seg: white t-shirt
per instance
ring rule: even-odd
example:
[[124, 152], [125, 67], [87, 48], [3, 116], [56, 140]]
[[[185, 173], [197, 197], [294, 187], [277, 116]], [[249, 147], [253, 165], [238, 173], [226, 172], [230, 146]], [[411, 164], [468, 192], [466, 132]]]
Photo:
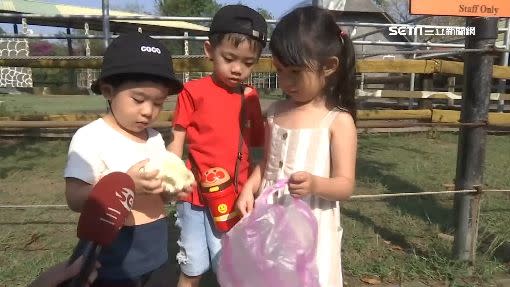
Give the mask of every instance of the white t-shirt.
[[125, 172], [135, 164], [143, 160], [157, 155], [165, 151], [165, 144], [160, 133], [151, 128], [147, 128], [148, 134], [148, 140], [144, 143], [139, 143], [128, 138], [110, 126], [102, 119], [98, 119], [78, 129], [72, 139], [69, 147], [67, 164], [64, 173], [64, 177], [70, 177], [79, 179], [90, 184], [95, 184], [102, 176], [115, 171]]

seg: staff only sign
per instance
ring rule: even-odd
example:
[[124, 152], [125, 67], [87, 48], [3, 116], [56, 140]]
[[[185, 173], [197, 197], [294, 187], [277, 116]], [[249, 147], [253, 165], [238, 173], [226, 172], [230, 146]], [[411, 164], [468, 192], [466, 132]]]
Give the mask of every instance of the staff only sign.
[[410, 0], [410, 14], [429, 15], [460, 16], [471, 17], [469, 16], [488, 17], [510, 17], [510, 0], [433, 0]]

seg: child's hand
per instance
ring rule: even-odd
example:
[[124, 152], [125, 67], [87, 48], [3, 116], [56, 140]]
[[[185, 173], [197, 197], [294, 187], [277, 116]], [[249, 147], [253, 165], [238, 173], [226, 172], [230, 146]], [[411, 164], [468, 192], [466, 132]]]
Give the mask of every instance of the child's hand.
[[184, 200], [189, 197], [193, 190], [196, 186], [196, 182], [194, 182], [189, 186], [188, 186], [181, 190], [176, 191], [171, 193], [169, 192], [165, 192], [161, 193], [162, 198], [164, 202], [177, 201]]
[[173, 153], [166, 151], [152, 156], [150, 160], [143, 168], [146, 173], [157, 169], [159, 172], [156, 177], [162, 180], [162, 184], [165, 191], [171, 193], [176, 193], [181, 191], [185, 191], [187, 187], [191, 186], [195, 181], [194, 175], [186, 166], [182, 159]]
[[130, 168], [127, 173], [133, 180], [135, 184], [135, 193], [154, 194], [158, 194], [163, 193], [164, 189], [162, 185], [162, 180], [157, 178], [159, 170], [154, 170], [146, 172], [144, 171], [143, 167], [147, 164], [149, 160], [145, 159], [137, 163]]
[[192, 192], [195, 187], [196, 189], [197, 183], [195, 182], [194, 181], [191, 185], [186, 187], [182, 190], [178, 192], [177, 192], [176, 196], [177, 200], [183, 200], [187, 198]]
[[252, 190], [250, 187], [244, 186], [242, 192], [240, 193], [236, 202], [236, 207], [241, 213], [243, 217], [245, 216], [253, 210], [254, 204], [254, 195]]
[[289, 179], [288, 184], [288, 188], [291, 195], [296, 198], [299, 198], [313, 192], [315, 183], [314, 176], [308, 172], [301, 171], [292, 174]]
[[[69, 265], [67, 261], [58, 264], [53, 266], [44, 272], [39, 275], [37, 279], [30, 284], [29, 287], [55, 287], [64, 282], [72, 278], [78, 274], [84, 262], [83, 254], [73, 263]], [[98, 275], [97, 270], [100, 266], [99, 262], [96, 262], [95, 267], [93, 271], [90, 275], [87, 282], [86, 286], [90, 286], [94, 281]]]

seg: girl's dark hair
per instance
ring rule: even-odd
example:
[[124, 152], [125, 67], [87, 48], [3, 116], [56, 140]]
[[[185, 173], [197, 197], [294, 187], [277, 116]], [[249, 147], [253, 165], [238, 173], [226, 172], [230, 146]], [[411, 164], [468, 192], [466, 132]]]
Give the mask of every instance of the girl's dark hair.
[[336, 56], [339, 60], [339, 67], [336, 72], [328, 77], [326, 85], [326, 103], [331, 106], [335, 106], [345, 109], [356, 119], [355, 91], [356, 87], [355, 70], [355, 55], [353, 45], [347, 34], [343, 33], [336, 23], [332, 14], [327, 10], [312, 6], [298, 8], [281, 18], [272, 34], [269, 46], [273, 56], [285, 66], [307, 67], [313, 70], [319, 70], [324, 67], [325, 62], [328, 58]]

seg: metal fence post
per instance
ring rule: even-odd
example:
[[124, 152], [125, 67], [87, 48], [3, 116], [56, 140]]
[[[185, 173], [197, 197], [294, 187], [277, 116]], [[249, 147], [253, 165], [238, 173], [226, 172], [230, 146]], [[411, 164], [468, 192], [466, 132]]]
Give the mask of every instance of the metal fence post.
[[102, 6], [103, 24], [104, 44], [105, 49], [108, 47], [109, 43], [110, 32], [109, 13], [109, 0], [102, 0]]

